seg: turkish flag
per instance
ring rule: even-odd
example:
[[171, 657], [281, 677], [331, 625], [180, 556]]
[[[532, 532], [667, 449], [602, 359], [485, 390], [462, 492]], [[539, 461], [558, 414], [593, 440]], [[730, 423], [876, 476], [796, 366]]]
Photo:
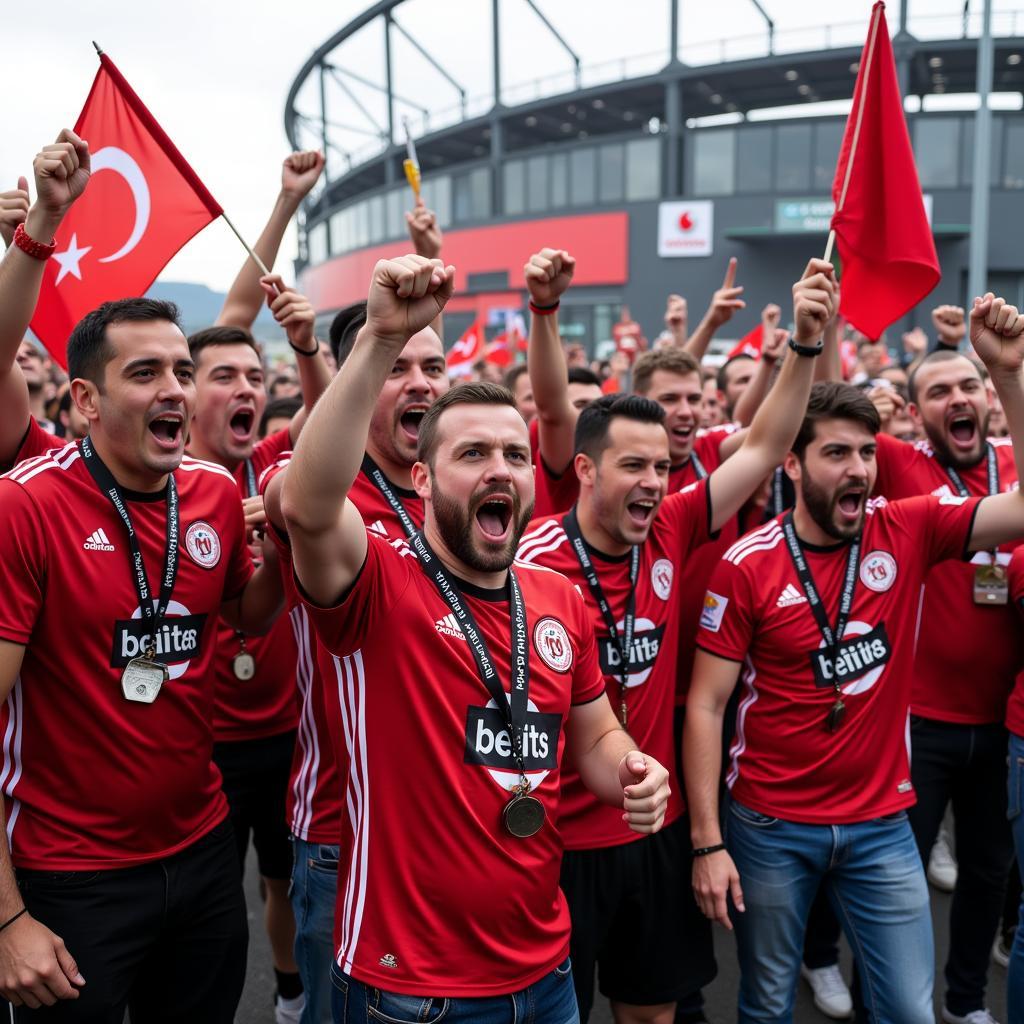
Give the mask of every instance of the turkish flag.
[[933, 290], [942, 276], [927, 217], [906, 124], [883, 2], [873, 6], [871, 27], [861, 58], [853, 100], [840, 152], [832, 193], [837, 208], [832, 220], [842, 262], [841, 311], [857, 330], [874, 339]]
[[485, 338], [484, 325], [482, 318], [478, 317], [466, 330], [449, 351], [447, 355], [447, 369], [450, 376], [468, 376], [472, 371], [473, 365], [483, 358]]
[[104, 301], [143, 295], [169, 260], [190, 239], [223, 212], [221, 208], [107, 56], [100, 55], [101, 64], [74, 131], [89, 144], [92, 173], [84, 194], [73, 204], [56, 235], [57, 249], [45, 268], [40, 297], [30, 326], [53, 357], [66, 368], [65, 347], [71, 331], [81, 318]]
[[738, 341], [736, 345], [730, 350], [726, 357], [727, 361], [739, 355], [746, 355], [756, 360], [760, 358], [763, 344], [763, 327], [759, 324]]

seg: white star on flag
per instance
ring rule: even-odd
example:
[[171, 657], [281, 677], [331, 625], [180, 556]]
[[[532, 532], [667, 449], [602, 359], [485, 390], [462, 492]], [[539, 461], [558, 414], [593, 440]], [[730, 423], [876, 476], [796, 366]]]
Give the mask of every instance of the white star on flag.
[[82, 257], [91, 250], [92, 246], [79, 247], [77, 241], [77, 234], [73, 234], [67, 250], [60, 252], [55, 252], [52, 257], [59, 263], [61, 268], [54, 284], [59, 285], [65, 276], [71, 274], [78, 279], [82, 280], [79, 264]]

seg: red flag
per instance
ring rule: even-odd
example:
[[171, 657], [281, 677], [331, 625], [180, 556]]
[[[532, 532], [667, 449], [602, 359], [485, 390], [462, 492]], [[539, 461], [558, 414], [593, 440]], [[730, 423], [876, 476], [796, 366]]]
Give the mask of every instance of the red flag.
[[857, 329], [874, 339], [934, 289], [941, 275], [932, 234], [927, 219], [904, 114], [883, 3], [878, 1], [873, 8], [871, 27], [864, 48], [833, 185], [836, 210], [832, 220], [842, 262], [841, 311]]
[[508, 333], [503, 331], [494, 337], [484, 350], [484, 359], [492, 364], [503, 367], [510, 366], [514, 358], [509, 343]]
[[40, 297], [30, 325], [53, 357], [66, 368], [65, 346], [72, 329], [83, 316], [104, 301], [144, 294], [169, 260], [194, 235], [222, 213], [221, 208], [107, 56], [100, 55], [100, 67], [74, 130], [90, 145], [91, 178], [83, 196], [73, 205], [56, 235], [57, 249], [45, 269]]
[[478, 317], [466, 330], [449, 351], [447, 355], [447, 368], [450, 376], [468, 376], [472, 371], [472, 367], [483, 357], [484, 349], [484, 323], [482, 318]]
[[759, 324], [740, 339], [727, 355], [727, 361], [739, 355], [746, 355], [756, 360], [760, 358], [763, 341], [763, 327]]

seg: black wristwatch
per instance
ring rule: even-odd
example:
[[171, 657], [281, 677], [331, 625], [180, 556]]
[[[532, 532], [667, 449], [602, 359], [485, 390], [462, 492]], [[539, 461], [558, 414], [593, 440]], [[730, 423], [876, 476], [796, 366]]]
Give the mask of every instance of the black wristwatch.
[[792, 336], [787, 343], [791, 349], [800, 356], [807, 357], [817, 357], [823, 352], [824, 344], [823, 339], [815, 346], [809, 346], [798, 344]]

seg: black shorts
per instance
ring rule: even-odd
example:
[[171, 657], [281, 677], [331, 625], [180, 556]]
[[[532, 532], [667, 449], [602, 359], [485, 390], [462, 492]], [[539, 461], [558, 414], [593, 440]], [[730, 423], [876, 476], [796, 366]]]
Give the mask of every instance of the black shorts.
[[586, 1021], [592, 1007], [595, 968], [601, 993], [611, 1000], [644, 1007], [674, 1002], [708, 984], [717, 974], [710, 923], [694, 901], [691, 882], [692, 858], [687, 815], [657, 834], [616, 847], [564, 852], [560, 882], [567, 899], [572, 920], [571, 951], [573, 975], [582, 1022]]
[[219, 742], [214, 745], [213, 758], [223, 777], [223, 790], [228, 801], [240, 866], [243, 870], [251, 834], [256, 851], [260, 875], [269, 879], [290, 880], [293, 858], [286, 812], [286, 798], [297, 731], [292, 731], [261, 739]]

